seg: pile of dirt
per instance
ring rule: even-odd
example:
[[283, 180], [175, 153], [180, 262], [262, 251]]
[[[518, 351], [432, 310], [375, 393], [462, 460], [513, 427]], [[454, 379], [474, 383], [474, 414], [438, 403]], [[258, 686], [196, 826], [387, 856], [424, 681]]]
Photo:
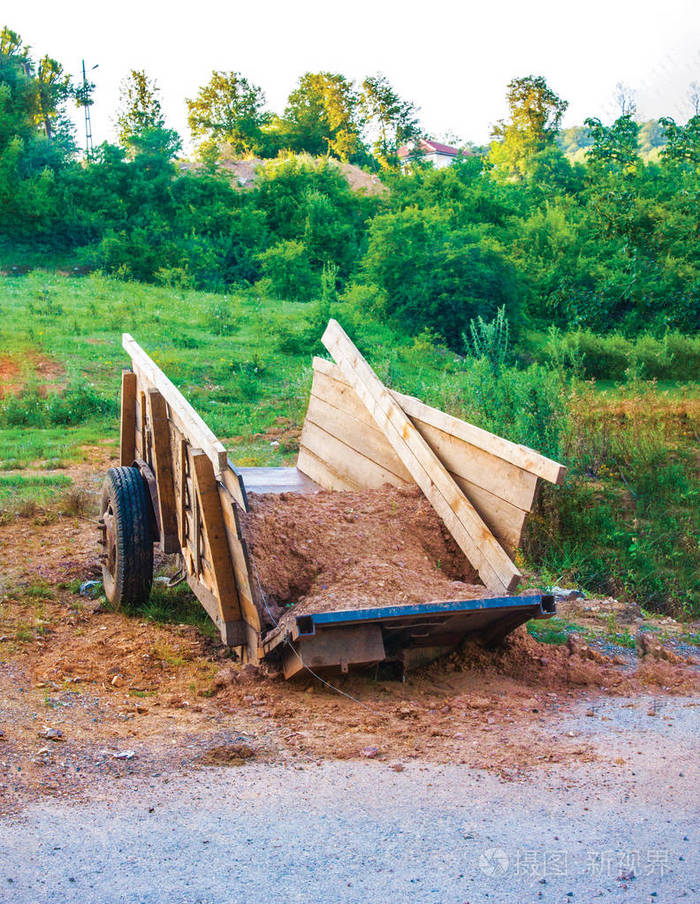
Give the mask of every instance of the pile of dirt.
[[320, 492], [312, 495], [282, 494], [250, 494], [250, 512], [243, 516], [243, 529], [254, 559], [260, 584], [275, 618], [292, 605], [296, 614], [483, 597], [485, 588], [435, 512], [418, 487], [386, 487], [360, 492]]
[[[338, 161], [332, 158], [313, 158], [306, 155], [299, 155], [310, 162], [315, 162], [320, 159], [339, 170], [352, 190], [371, 196], [384, 195], [389, 191], [376, 174], [369, 173], [355, 165]], [[251, 157], [241, 158], [231, 157], [225, 146], [220, 149], [222, 156], [217, 165], [219, 171], [230, 176], [241, 189], [251, 189], [254, 185], [257, 171], [262, 165], [274, 166], [274, 160]], [[197, 173], [203, 171], [204, 165], [195, 161], [182, 160], [177, 163], [181, 172]]]

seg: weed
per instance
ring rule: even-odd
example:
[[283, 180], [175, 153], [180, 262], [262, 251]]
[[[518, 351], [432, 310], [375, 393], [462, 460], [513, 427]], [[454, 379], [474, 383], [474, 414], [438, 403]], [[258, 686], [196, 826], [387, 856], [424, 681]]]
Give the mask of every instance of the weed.
[[97, 514], [98, 503], [95, 494], [90, 492], [83, 487], [71, 487], [63, 492], [59, 499], [59, 511], [64, 515], [86, 518]]

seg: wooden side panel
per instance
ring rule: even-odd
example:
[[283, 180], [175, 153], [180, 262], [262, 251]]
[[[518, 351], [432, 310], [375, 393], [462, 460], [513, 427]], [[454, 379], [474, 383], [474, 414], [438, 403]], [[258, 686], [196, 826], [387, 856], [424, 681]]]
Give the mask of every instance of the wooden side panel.
[[174, 553], [179, 551], [178, 529], [176, 509], [170, 429], [167, 413], [167, 405], [162, 395], [155, 388], [148, 391], [148, 403], [152, 441], [152, 462], [157, 484], [159, 517], [161, 531], [160, 542], [161, 549], [166, 553]]
[[336, 321], [331, 319], [322, 340], [337, 362], [347, 381], [355, 390], [405, 466], [440, 516], [488, 588], [511, 592], [519, 582], [521, 575], [470, 502], [390, 393], [383, 385]]
[[249, 559], [246, 545], [241, 535], [234, 508], [235, 504], [225, 487], [219, 485], [218, 489], [222, 513], [226, 530], [226, 535], [237, 586], [240, 605], [243, 619], [257, 631], [261, 630], [261, 621], [258, 606], [255, 601], [257, 595], [254, 590], [254, 582], [249, 567]]
[[[392, 395], [411, 419], [417, 418], [494, 456], [494, 457], [556, 484], [563, 481], [567, 469], [559, 463], [550, 459], [527, 447], [514, 443], [428, 405], [413, 397], [391, 390]], [[313, 361], [314, 374], [329, 378], [347, 385], [347, 381], [339, 367], [326, 359], [315, 357]]]
[[529, 511], [533, 505], [538, 479], [536, 475], [521, 469], [417, 418], [411, 418], [414, 425], [448, 470], [464, 479], [468, 484], [486, 490], [493, 495], [524, 511]]
[[136, 457], [136, 415], [137, 381], [136, 374], [125, 369], [122, 373], [121, 398], [120, 439], [120, 465], [128, 467], [132, 465]]
[[[303, 428], [300, 445], [328, 465], [332, 471], [349, 484], [364, 488], [377, 488], [386, 483], [398, 486], [406, 484], [404, 480], [371, 459], [358, 452], [356, 448], [349, 446], [307, 419]], [[364, 446], [360, 438], [357, 443]]]
[[425, 404], [416, 398], [392, 391], [394, 397], [409, 417], [420, 420], [453, 436], [500, 460], [555, 484], [562, 484], [567, 470], [565, 466], [544, 456], [529, 448], [509, 441]]
[[[519, 545], [528, 512], [532, 509], [537, 491], [538, 473], [546, 474], [554, 480], [561, 480], [567, 469], [528, 448], [510, 442], [422, 403], [417, 399], [392, 391], [391, 395], [397, 400], [421, 435], [438, 457], [494, 535], [511, 550]], [[408, 482], [413, 479], [337, 364], [322, 358], [314, 358], [314, 376], [307, 419], [344, 442], [349, 448], [343, 458], [345, 479], [338, 477], [337, 462], [322, 462], [302, 446], [300, 451], [301, 469], [308, 468], [327, 489], [346, 489], [371, 485], [363, 482], [363, 469], [355, 467], [356, 459], [352, 452], [368, 457]], [[533, 465], [529, 471], [523, 464]], [[346, 485], [352, 477], [352, 486]]]
[[222, 616], [224, 620], [240, 619], [241, 613], [229, 551], [217, 483], [211, 462], [202, 450], [193, 450], [191, 457], [203, 530], [208, 546], [215, 585], [214, 589], [219, 602]]

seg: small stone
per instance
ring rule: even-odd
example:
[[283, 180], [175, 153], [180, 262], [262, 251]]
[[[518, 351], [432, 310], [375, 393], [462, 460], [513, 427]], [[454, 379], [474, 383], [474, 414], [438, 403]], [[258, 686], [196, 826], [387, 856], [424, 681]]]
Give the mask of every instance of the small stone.
[[38, 732], [39, 736], [52, 741], [57, 742], [66, 741], [61, 730], [54, 728], [46, 728]]
[[134, 750], [126, 750], [118, 752], [112, 754], [113, 758], [124, 760], [127, 760], [132, 758], [136, 755]]
[[400, 763], [395, 763], [397, 764], [392, 764], [390, 768], [394, 771], [397, 772], [403, 772], [404, 770], [404, 766]]
[[361, 749], [360, 753], [362, 757], [369, 758], [376, 758], [379, 753], [379, 749], [375, 746], [368, 746]]

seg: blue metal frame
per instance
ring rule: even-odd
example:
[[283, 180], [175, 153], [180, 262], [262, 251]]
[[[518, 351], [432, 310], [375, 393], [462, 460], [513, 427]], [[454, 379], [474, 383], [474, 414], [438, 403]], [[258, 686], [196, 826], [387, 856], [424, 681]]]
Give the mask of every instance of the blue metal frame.
[[335, 626], [362, 621], [382, 621], [395, 618], [429, 616], [444, 614], [496, 609], [511, 611], [519, 609], [536, 609], [540, 611], [534, 617], [544, 618], [552, 616], [553, 612], [547, 612], [542, 605], [545, 595], [535, 593], [531, 596], [519, 596], [484, 598], [468, 600], [406, 605], [356, 610], [347, 610], [319, 613], [313, 613], [297, 616], [297, 627], [300, 628], [299, 622], [311, 624], [313, 631], [299, 631], [299, 636], [312, 636], [315, 632], [316, 626]]

